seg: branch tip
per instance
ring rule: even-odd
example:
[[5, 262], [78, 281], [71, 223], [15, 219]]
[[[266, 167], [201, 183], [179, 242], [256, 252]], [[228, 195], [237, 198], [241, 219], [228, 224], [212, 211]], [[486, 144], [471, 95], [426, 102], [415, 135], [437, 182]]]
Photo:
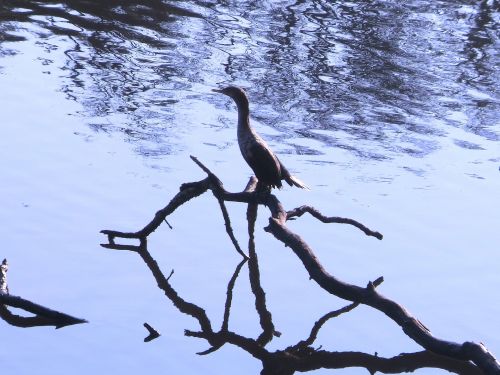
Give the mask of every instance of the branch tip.
[[381, 284], [382, 284], [384, 280], [383, 276], [381, 276], [372, 282], [373, 281], [369, 281], [367, 285], [367, 289], [373, 290]]
[[166, 223], [170, 230], [171, 229], [172, 230], [173, 229], [172, 225], [168, 222], [166, 218], [164, 218], [164, 222]]
[[174, 273], [174, 269], [172, 269], [169, 275], [166, 279], [168, 281], [169, 281], [171, 277], [172, 277]]
[[197, 352], [196, 354], [201, 356], [210, 354], [220, 349], [224, 344], [218, 344], [220, 345], [213, 346], [204, 351], [200, 352]]
[[384, 278], [385, 277], [382, 276], [378, 277], [374, 282], [373, 280], [373, 284], [376, 288], [377, 287], [383, 283], [384, 282]]

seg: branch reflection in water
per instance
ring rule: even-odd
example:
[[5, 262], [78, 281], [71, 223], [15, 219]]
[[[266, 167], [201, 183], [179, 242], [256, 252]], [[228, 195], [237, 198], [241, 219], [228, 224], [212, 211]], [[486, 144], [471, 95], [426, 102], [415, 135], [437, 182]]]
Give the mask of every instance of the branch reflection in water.
[[[363, 288], [345, 283], [326, 273], [308, 245], [284, 226], [288, 215], [275, 195], [255, 190], [255, 178], [251, 179], [242, 193], [230, 193], [225, 191], [220, 180], [196, 158], [192, 158], [208, 175], [207, 179], [182, 185], [180, 191], [165, 208], [158, 211], [153, 220], [142, 229], [136, 232], [101, 231], [108, 237], [108, 243], [100, 245], [109, 249], [134, 251], [139, 255], [152, 273], [159, 287], [179, 311], [196, 319], [200, 327], [200, 331], [186, 330], [184, 335], [204, 339], [210, 344], [210, 348], [197, 354], [204, 355], [214, 352], [227, 343], [239, 347], [262, 362], [262, 375], [284, 375], [326, 368], [364, 367], [372, 373], [377, 371], [390, 373], [411, 371], [426, 367], [439, 368], [462, 374], [482, 374], [478, 367], [494, 369], [495, 359], [483, 348], [474, 343], [456, 344], [433, 337], [427, 329], [401, 306], [375, 292], [375, 288], [384, 280], [380, 277]], [[235, 201], [247, 204], [247, 214], [249, 241], [249, 254], [238, 264], [228, 285], [222, 325], [218, 331], [214, 329], [205, 309], [184, 299], [175, 289], [170, 282], [173, 270], [167, 278], [148, 250], [148, 236], [154, 232], [167, 216], [189, 200], [202, 194], [210, 189], [219, 201]], [[313, 324], [309, 337], [281, 350], [272, 351], [266, 348], [273, 338], [282, 334], [275, 329], [271, 311], [267, 307], [265, 291], [261, 284], [257, 253], [254, 239], [255, 223], [259, 205], [267, 206], [271, 212], [270, 225], [265, 229], [292, 249], [301, 260], [312, 278], [324, 289], [335, 295], [354, 302], [344, 307], [326, 314]], [[448, 355], [439, 355], [428, 350], [414, 353], [404, 353], [392, 358], [385, 358], [361, 352], [333, 352], [313, 347], [319, 331], [328, 320], [339, 317], [357, 307], [361, 302], [383, 312], [404, 328], [406, 334], [424, 347], [428, 345]], [[256, 334], [257, 338], [247, 337], [229, 329], [229, 323], [235, 283], [246, 262], [257, 315], [260, 321], [261, 331]], [[139, 245], [115, 244], [115, 238], [134, 238], [140, 241]], [[368, 231], [367, 235], [382, 239], [378, 232]], [[231, 226], [229, 219], [225, 217], [226, 229]], [[463, 352], [457, 353], [455, 347], [462, 348]], [[298, 210], [291, 210], [291, 218]], [[478, 368], [473, 364], [469, 360], [476, 361]], [[237, 252], [240, 247], [235, 244]]]
[[[271, 313], [267, 308], [265, 292], [260, 282], [259, 270], [256, 252], [251, 250], [249, 259], [244, 259], [237, 265], [228, 285], [222, 325], [219, 330], [214, 330], [210, 319], [203, 308], [184, 299], [177, 292], [170, 282], [171, 277], [166, 277], [149, 251], [146, 239], [137, 247], [130, 246], [128, 250], [136, 252], [142, 259], [153, 275], [159, 287], [181, 313], [191, 316], [200, 324], [200, 331], [185, 330], [185, 335], [206, 340], [212, 346], [198, 355], [206, 355], [214, 352], [226, 344], [235, 345], [262, 362], [262, 375], [282, 375], [315, 370], [323, 368], [334, 369], [353, 367], [363, 367], [371, 372], [394, 373], [410, 372], [422, 368], [437, 368], [460, 374], [482, 374], [477, 367], [467, 362], [455, 360], [426, 351], [411, 353], [403, 353], [391, 358], [386, 358], [362, 352], [335, 352], [312, 347], [321, 327], [330, 319], [338, 317], [354, 309], [359, 303], [352, 303], [338, 310], [327, 313], [314, 323], [308, 338], [280, 350], [271, 351], [265, 348], [274, 336], [280, 336], [279, 332], [275, 331]], [[262, 331], [256, 334], [257, 338], [246, 337], [230, 330], [229, 323], [234, 286], [244, 265], [246, 265], [255, 301], [256, 313], [261, 323]], [[127, 250], [117, 245], [108, 245], [107, 248]], [[250, 239], [250, 246], [254, 246], [253, 239]]]

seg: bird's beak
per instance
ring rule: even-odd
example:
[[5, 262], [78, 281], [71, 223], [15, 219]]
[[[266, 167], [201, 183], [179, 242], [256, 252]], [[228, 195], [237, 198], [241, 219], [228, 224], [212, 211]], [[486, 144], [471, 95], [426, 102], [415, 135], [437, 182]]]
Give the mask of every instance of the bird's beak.
[[220, 89], [212, 89], [213, 92], [222, 93], [222, 90]]

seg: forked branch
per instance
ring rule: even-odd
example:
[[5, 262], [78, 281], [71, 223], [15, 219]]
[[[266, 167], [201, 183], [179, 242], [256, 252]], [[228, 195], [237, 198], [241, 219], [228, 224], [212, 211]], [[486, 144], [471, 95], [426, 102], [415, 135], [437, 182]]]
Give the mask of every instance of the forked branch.
[[[313, 329], [309, 338], [296, 346], [290, 347], [297, 349], [292, 353], [286, 351], [271, 353], [264, 349], [274, 331], [270, 314], [261, 299], [255, 303], [261, 320], [263, 333], [258, 341], [245, 338], [227, 330], [227, 325], [220, 332], [214, 332], [204, 310], [191, 304], [188, 309], [174, 290], [158, 280], [159, 268], [147, 252], [142, 251], [147, 236], [153, 232], [167, 216], [184, 203], [210, 189], [219, 202], [240, 202], [249, 205], [250, 260], [254, 254], [253, 234], [254, 216], [259, 205], [266, 206], [270, 212], [269, 225], [264, 229], [292, 250], [302, 262], [310, 277], [322, 288], [333, 295], [353, 302], [346, 310], [361, 304], [373, 307], [386, 315], [402, 328], [407, 335], [426, 350], [423, 355], [425, 361], [431, 362], [437, 358], [444, 358], [461, 368], [467, 368], [474, 373], [476, 366], [486, 374], [500, 374], [500, 365], [493, 355], [481, 344], [471, 342], [457, 343], [443, 340], [433, 336], [425, 326], [402, 306], [379, 293], [375, 288], [383, 279], [379, 279], [365, 287], [356, 286], [339, 280], [325, 270], [314, 252], [304, 240], [286, 226], [287, 220], [300, 216], [307, 212], [324, 223], [344, 223], [356, 226], [369, 236], [382, 239], [381, 234], [352, 219], [325, 216], [311, 206], [303, 206], [287, 212], [274, 194], [251, 188], [255, 183], [251, 181], [245, 190], [239, 193], [227, 192], [218, 178], [196, 158], [192, 158], [209, 176], [201, 181], [182, 185], [180, 191], [165, 208], [157, 212], [154, 219], [140, 231], [131, 233], [106, 230], [101, 232], [107, 235], [109, 243], [102, 245], [109, 248], [125, 249], [126, 245], [115, 244], [115, 238], [139, 238], [142, 245], [130, 249], [138, 252], [153, 272], [160, 286], [181, 311], [193, 316], [200, 322], [201, 332], [186, 331], [186, 335], [207, 339], [213, 347], [219, 347], [227, 342], [241, 347], [264, 363], [262, 374], [291, 374], [295, 371], [305, 371], [318, 368], [317, 363], [323, 363], [325, 368], [336, 368], [331, 362], [335, 353], [321, 351], [310, 348], [309, 343], [314, 341], [316, 333], [330, 316], [325, 316]], [[355, 354], [358, 361], [361, 355], [370, 364], [369, 369], [381, 371], [387, 363], [398, 363], [398, 358], [382, 361], [377, 357]], [[229, 217], [221, 204], [227, 231], [230, 226]], [[343, 352], [334, 361], [350, 360]], [[253, 289], [256, 298], [260, 293], [260, 289]], [[281, 368], [283, 361], [286, 361], [286, 368]], [[475, 366], [469, 364], [471, 360]]]

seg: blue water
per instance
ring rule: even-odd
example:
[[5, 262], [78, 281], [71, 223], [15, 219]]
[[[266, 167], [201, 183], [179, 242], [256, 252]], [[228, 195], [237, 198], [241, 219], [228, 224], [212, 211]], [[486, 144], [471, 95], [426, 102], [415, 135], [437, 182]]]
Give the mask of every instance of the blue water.
[[[188, 156], [195, 155], [217, 174], [229, 191], [242, 190], [251, 174], [240, 155], [236, 140], [234, 105], [225, 98], [211, 93], [211, 89], [230, 82], [246, 88], [250, 98], [253, 124], [291, 170], [311, 187], [310, 193], [288, 187], [276, 193], [287, 209], [310, 203], [327, 215], [352, 217], [385, 235], [380, 242], [348, 226], [320, 223], [306, 216], [289, 225], [306, 239], [328, 271], [346, 282], [362, 285], [383, 275], [382, 293], [404, 305], [438, 337], [456, 342], [481, 341], [496, 355], [500, 354], [499, 248], [500, 134], [498, 80], [498, 15], [490, 2], [409, 2], [399, 5], [390, 1], [330, 4], [321, 2], [204, 4], [182, 3], [193, 14], [165, 16], [165, 22], [151, 21], [137, 9], [125, 7], [101, 13], [71, 5], [10, 1], [2, 5], [0, 28], [0, 171], [0, 236], [2, 243], [0, 257], [9, 259], [9, 292], [90, 321], [86, 324], [57, 330], [46, 328], [19, 329], [0, 322], [3, 342], [0, 358], [4, 374], [63, 374], [161, 372], [190, 374], [259, 373], [260, 364], [240, 349], [227, 346], [212, 355], [201, 357], [194, 354], [209, 347], [201, 340], [185, 337], [184, 330], [198, 327], [192, 319], [179, 313], [157, 288], [152, 276], [136, 254], [102, 249], [100, 229], [138, 230], [177, 193], [180, 184], [206, 177]], [[152, 236], [148, 247], [167, 275], [174, 269], [172, 284], [183, 297], [204, 307], [217, 327], [222, 319], [227, 283], [240, 259], [227, 237], [217, 203], [209, 193], [185, 205], [169, 219], [174, 229], [163, 226]], [[269, 214], [261, 208], [256, 237], [263, 285], [276, 328], [283, 333], [269, 345], [278, 350], [307, 337], [312, 324], [322, 315], [345, 304], [311, 282], [297, 257], [262, 230]], [[421, 349], [381, 313], [362, 307], [325, 325], [315, 345], [331, 350], [360, 350], [387, 356]], [[245, 266], [236, 286], [230, 329], [255, 338], [259, 328]], [[245, 207], [235, 204], [228, 205], [239, 242], [246, 246]], [[159, 339], [144, 345], [146, 320], [163, 334]], [[121, 13], [135, 16], [113, 21]]]

